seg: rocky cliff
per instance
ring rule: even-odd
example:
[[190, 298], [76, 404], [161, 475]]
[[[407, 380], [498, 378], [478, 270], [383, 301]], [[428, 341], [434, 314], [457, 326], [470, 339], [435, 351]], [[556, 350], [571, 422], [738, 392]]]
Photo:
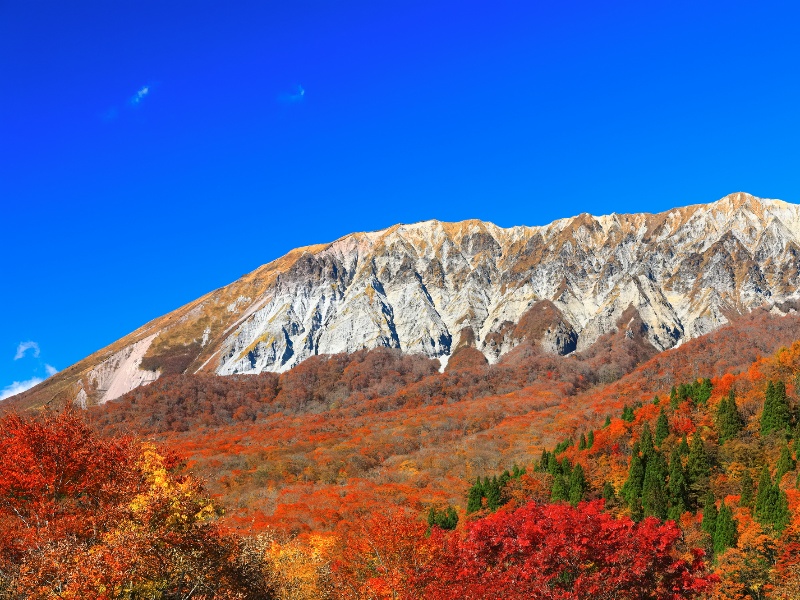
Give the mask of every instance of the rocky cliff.
[[152, 322], [35, 388], [31, 397], [46, 399], [63, 391], [82, 402], [104, 402], [168, 372], [212, 372], [222, 375], [286, 370], [310, 356], [384, 346], [447, 360], [459, 346], [474, 346], [493, 362], [524, 339], [558, 355], [585, 348], [616, 326], [627, 309], [637, 312], [651, 344], [661, 351], [713, 330], [736, 316], [764, 305], [785, 313], [797, 298], [800, 275], [800, 206], [737, 192], [711, 204], [687, 206], [662, 213], [597, 216], [583, 214], [541, 227], [502, 228], [476, 220], [453, 223], [429, 221], [367, 233], [355, 233], [326, 244], [300, 248], [238, 280]]

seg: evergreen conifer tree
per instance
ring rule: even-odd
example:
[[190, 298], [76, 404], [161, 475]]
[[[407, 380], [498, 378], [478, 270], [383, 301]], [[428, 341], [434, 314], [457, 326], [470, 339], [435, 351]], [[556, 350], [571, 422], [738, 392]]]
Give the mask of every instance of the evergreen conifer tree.
[[719, 440], [721, 444], [730, 439], [734, 438], [741, 430], [743, 426], [743, 421], [738, 411], [735, 400], [735, 395], [732, 388], [727, 397], [723, 397], [719, 404], [716, 417], [716, 423], [719, 434]]
[[644, 517], [653, 516], [663, 520], [667, 518], [667, 498], [664, 487], [664, 478], [659, 460], [654, 455], [647, 463], [642, 489], [642, 508]]
[[569, 496], [570, 488], [568, 479], [562, 475], [554, 477], [551, 493], [551, 501], [554, 502], [569, 501]]
[[579, 441], [579, 445], [578, 449], [581, 450], [585, 450], [587, 447], [587, 441], [586, 437], [584, 433], [581, 433], [581, 435]]
[[771, 381], [768, 383], [765, 398], [764, 406], [761, 417], [761, 431], [762, 435], [767, 435], [774, 431], [778, 431], [789, 428], [790, 422], [790, 412], [784, 382], [779, 380], [775, 384]]
[[753, 481], [749, 471], [745, 470], [742, 476], [741, 483], [741, 488], [740, 505], [746, 507], [752, 508], [753, 504]]
[[668, 437], [670, 433], [668, 420], [662, 408], [659, 415], [656, 425], [655, 436], [655, 443], [660, 447], [663, 441]]
[[628, 478], [622, 488], [621, 495], [629, 506], [633, 507], [634, 502], [640, 500], [643, 486], [645, 471], [645, 466], [642, 459], [639, 455], [639, 444], [635, 443], [633, 449], [632, 456], [630, 461]]
[[710, 464], [706, 453], [704, 444], [699, 432], [695, 432], [691, 443], [687, 466], [687, 471], [690, 494], [690, 504], [695, 503], [702, 497], [708, 486], [708, 481], [710, 474]]
[[616, 495], [614, 487], [612, 483], [606, 480], [603, 487], [602, 496], [607, 503], [612, 502], [616, 499]]
[[498, 480], [496, 476], [494, 476], [486, 488], [486, 492], [487, 508], [492, 511], [497, 510], [501, 505], [501, 488]]
[[782, 446], [781, 453], [777, 465], [776, 481], [779, 483], [784, 475], [795, 468], [795, 462], [791, 456], [791, 453], [788, 446]]
[[574, 507], [583, 499], [587, 486], [582, 466], [580, 464], [576, 464], [571, 474], [569, 482], [569, 501]]
[[604, 428], [608, 427], [611, 423], [611, 417], [608, 415], [607, 414], [603, 427]]
[[773, 486], [768, 466], [764, 464], [759, 480], [754, 510], [754, 518], [758, 521], [763, 523], [769, 520], [769, 514], [774, 503], [772, 496]]
[[679, 406], [680, 402], [677, 387], [673, 386], [670, 393], [670, 405], [673, 410]]
[[467, 504], [467, 514], [481, 510], [482, 506], [483, 488], [479, 478], [478, 482], [470, 488]]
[[705, 496], [703, 504], [703, 516], [701, 529], [713, 536], [716, 526], [717, 518], [718, 514], [716, 506], [716, 501], [713, 493], [709, 490]]
[[679, 449], [674, 447], [670, 457], [668, 490], [669, 500], [668, 518], [678, 520], [682, 514], [688, 510], [688, 488], [686, 478], [681, 460], [681, 455]]
[[587, 441], [587, 448], [592, 448], [594, 444], [595, 438], [594, 432], [595, 431], [591, 430], [588, 432]]
[[632, 422], [635, 417], [633, 409], [626, 404], [623, 409], [622, 415], [621, 417], [624, 421], [628, 422]]
[[679, 445], [679, 450], [682, 456], [688, 456], [690, 452], [690, 448], [687, 439], [686, 435], [684, 434]]
[[649, 425], [646, 421], [643, 425], [639, 441], [640, 446], [644, 462], [646, 463], [654, 455], [655, 451], [651, 430]]
[[736, 545], [738, 537], [738, 531], [736, 522], [729, 507], [723, 501], [717, 515], [715, 528], [713, 534], [713, 553], [717, 556], [721, 554], [727, 549]]

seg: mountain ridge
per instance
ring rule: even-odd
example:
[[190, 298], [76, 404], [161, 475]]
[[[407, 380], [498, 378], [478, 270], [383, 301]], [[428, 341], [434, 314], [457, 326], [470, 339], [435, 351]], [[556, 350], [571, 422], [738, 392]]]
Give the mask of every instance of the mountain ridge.
[[150, 322], [24, 394], [31, 404], [65, 393], [83, 405], [106, 402], [167, 372], [212, 372], [222, 375], [286, 370], [310, 356], [386, 346], [441, 359], [444, 364], [460, 345], [475, 345], [492, 363], [522, 340], [522, 322], [543, 347], [560, 355], [588, 347], [600, 336], [614, 329], [621, 315], [631, 307], [643, 321], [648, 341], [660, 351], [708, 332], [759, 306], [776, 306], [795, 299], [800, 281], [800, 206], [738, 192], [709, 204], [695, 204], [657, 213], [612, 214], [596, 217], [585, 213], [541, 226], [502, 227], [475, 219], [451, 223], [432, 220], [349, 234], [333, 241], [298, 248], [231, 283]]

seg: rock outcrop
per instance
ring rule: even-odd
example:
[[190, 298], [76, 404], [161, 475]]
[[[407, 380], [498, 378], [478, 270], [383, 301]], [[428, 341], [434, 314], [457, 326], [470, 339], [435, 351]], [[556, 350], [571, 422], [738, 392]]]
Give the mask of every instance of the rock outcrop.
[[[160, 374], [160, 362], [179, 355], [171, 364], [189, 365], [186, 372], [211, 371], [221, 375], [287, 370], [310, 356], [386, 346], [447, 360], [459, 347], [472, 346], [492, 362], [524, 340], [561, 355], [589, 347], [598, 337], [616, 328], [624, 312], [632, 307], [649, 342], [660, 351], [706, 333], [755, 308], [767, 305], [787, 312], [800, 294], [800, 206], [736, 193], [710, 204], [689, 206], [655, 214], [593, 216], [584, 214], [539, 227], [501, 227], [475, 220], [456, 223], [429, 221], [367, 233], [354, 233], [331, 243], [298, 249], [239, 280], [149, 324], [45, 384], [84, 390], [91, 402], [105, 401]], [[137, 375], [136, 366], [147, 364], [150, 375]], [[125, 373], [109, 373], [117, 365]]]

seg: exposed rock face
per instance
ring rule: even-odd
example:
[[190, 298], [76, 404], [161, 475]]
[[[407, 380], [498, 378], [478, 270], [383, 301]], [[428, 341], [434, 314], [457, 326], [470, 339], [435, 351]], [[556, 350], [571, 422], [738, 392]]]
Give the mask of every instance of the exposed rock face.
[[[473, 346], [493, 362], [523, 340], [539, 344], [547, 351], [563, 354], [588, 347], [601, 335], [614, 329], [627, 308], [635, 309], [648, 341], [660, 351], [717, 328], [734, 316], [766, 304], [784, 307], [800, 296], [800, 206], [738, 193], [711, 204], [689, 206], [658, 214], [593, 216], [584, 214], [540, 227], [501, 228], [482, 221], [451, 223], [432, 221], [349, 235], [331, 243], [300, 249], [152, 323], [76, 366], [77, 376], [99, 366], [109, 356], [155, 335], [146, 356], [167, 355], [176, 348], [193, 345], [199, 353], [187, 371], [213, 371], [221, 375], [286, 370], [310, 356], [384, 346], [446, 359], [459, 347]], [[101, 385], [104, 394], [91, 400], [107, 400], [121, 385]], [[131, 356], [141, 361], [140, 345], [120, 362], [130, 372]], [[135, 373], [125, 373], [124, 383], [138, 384]]]

